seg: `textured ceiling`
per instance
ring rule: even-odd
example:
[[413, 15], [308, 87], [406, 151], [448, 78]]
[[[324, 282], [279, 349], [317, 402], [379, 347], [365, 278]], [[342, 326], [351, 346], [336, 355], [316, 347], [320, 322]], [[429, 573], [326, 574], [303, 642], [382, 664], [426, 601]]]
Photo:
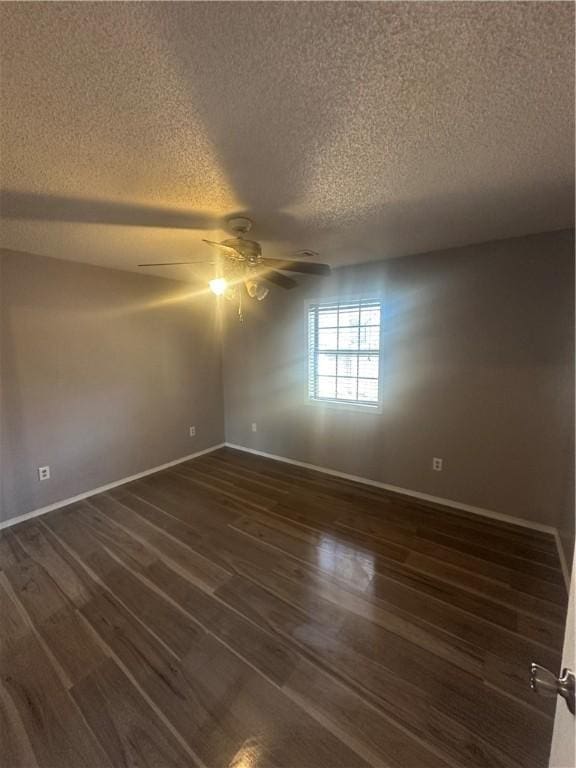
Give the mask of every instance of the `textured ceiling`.
[[[2, 247], [133, 270], [138, 262], [212, 257], [200, 237], [222, 237], [221, 224], [228, 214], [245, 212], [255, 219], [254, 236], [263, 241], [267, 256], [284, 256], [298, 248], [312, 248], [333, 265], [383, 258], [573, 225], [574, 5], [560, 2], [203, 3], [46, 3], [0, 3]], [[184, 270], [157, 272], [184, 278]]]

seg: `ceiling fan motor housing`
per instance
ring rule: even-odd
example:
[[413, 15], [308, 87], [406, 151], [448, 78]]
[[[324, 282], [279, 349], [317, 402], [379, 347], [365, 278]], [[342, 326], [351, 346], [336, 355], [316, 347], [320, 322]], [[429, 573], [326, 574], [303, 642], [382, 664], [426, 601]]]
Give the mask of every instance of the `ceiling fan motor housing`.
[[222, 244], [233, 248], [239, 252], [245, 260], [252, 264], [258, 264], [261, 259], [261, 247], [259, 243], [255, 241], [249, 240], [240, 237], [224, 240]]

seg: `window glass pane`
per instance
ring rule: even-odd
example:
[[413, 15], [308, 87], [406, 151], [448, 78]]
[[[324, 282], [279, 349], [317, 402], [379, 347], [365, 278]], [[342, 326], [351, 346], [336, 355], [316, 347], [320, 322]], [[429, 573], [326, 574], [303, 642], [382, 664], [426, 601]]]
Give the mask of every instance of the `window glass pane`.
[[358, 349], [358, 328], [340, 328], [338, 332], [338, 349], [343, 350], [354, 350]]
[[319, 328], [332, 327], [336, 327], [338, 324], [338, 314], [336, 310], [328, 312], [319, 311], [318, 316], [318, 322]]
[[356, 355], [338, 355], [338, 376], [351, 376], [356, 377], [358, 368], [358, 359]]
[[317, 388], [318, 397], [329, 398], [334, 398], [336, 395], [336, 378], [334, 377], [319, 376], [318, 379], [318, 390]]
[[379, 374], [379, 355], [360, 355], [358, 361], [358, 376], [372, 378], [377, 378]]
[[337, 329], [332, 329], [320, 328], [318, 331], [318, 349], [337, 349], [338, 345], [338, 333]]
[[343, 378], [337, 377], [337, 397], [341, 399], [356, 400], [357, 394], [357, 378]]
[[357, 307], [355, 308], [351, 308], [341, 309], [339, 312], [339, 327], [354, 326], [359, 326], [359, 308]]
[[378, 402], [378, 382], [373, 379], [358, 379], [358, 400], [366, 402]]
[[318, 374], [321, 376], [336, 376], [336, 355], [322, 354], [318, 354]]
[[360, 328], [360, 349], [364, 349], [377, 350], [379, 347], [379, 327], [371, 326]]
[[380, 325], [380, 308], [364, 308], [361, 310], [360, 323], [362, 325]]

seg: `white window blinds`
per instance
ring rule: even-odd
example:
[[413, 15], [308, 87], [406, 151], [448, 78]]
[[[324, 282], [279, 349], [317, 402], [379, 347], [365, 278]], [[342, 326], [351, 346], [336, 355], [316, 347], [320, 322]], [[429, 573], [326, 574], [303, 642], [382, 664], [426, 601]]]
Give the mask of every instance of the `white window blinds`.
[[381, 304], [380, 300], [363, 300], [354, 302], [318, 303], [309, 305], [308, 315], [309, 397], [314, 400], [378, 406], [380, 402], [380, 360]]

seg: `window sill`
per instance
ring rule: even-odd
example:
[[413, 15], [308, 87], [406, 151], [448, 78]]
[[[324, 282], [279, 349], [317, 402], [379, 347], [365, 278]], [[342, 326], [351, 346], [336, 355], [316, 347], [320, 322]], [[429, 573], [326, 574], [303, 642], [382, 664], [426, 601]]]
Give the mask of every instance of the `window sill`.
[[324, 408], [332, 410], [349, 411], [360, 412], [374, 414], [382, 414], [382, 404], [375, 404], [377, 405], [369, 404], [344, 402], [336, 400], [322, 400], [311, 398], [306, 399], [306, 405], [313, 406], [317, 408]]

